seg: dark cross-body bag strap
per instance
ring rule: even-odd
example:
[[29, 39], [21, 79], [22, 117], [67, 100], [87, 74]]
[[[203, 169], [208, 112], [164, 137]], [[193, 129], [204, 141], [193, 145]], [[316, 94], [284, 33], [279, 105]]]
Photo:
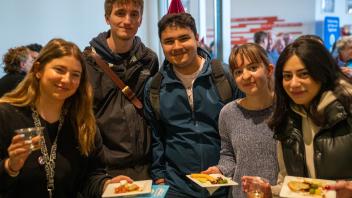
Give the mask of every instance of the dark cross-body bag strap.
[[96, 53], [92, 51], [91, 52], [92, 56], [100, 67], [110, 78], [122, 92], [127, 99], [138, 109], [142, 109], [143, 107], [143, 105], [140, 100], [136, 97], [135, 93], [131, 90], [129, 86], [128, 86], [114, 73], [106, 62]]

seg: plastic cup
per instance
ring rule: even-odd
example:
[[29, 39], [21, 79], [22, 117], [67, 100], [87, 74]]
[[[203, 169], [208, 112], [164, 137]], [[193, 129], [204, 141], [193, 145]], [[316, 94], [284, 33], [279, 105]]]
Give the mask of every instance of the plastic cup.
[[259, 177], [256, 179], [251, 181], [248, 185], [247, 198], [264, 198], [264, 191], [265, 193], [264, 184], [269, 182], [265, 179]]
[[[25, 141], [32, 142], [32, 139], [37, 136], [41, 136], [43, 135], [43, 131], [44, 127], [33, 127], [29, 128], [24, 128], [15, 130], [15, 133], [20, 134], [22, 134]], [[40, 149], [40, 142], [39, 142], [36, 144], [31, 143], [30, 145], [30, 149], [33, 151], [39, 149]]]

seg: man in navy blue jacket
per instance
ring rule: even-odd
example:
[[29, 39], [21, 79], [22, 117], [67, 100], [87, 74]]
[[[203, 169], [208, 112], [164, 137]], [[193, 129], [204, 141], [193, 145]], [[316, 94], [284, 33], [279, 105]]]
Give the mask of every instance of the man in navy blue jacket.
[[[194, 20], [190, 14], [184, 13], [167, 14], [158, 23], [160, 40], [166, 60], [159, 72], [162, 78], [158, 87], [159, 88], [157, 97], [159, 101], [157, 109], [150, 99], [151, 84], [153, 84], [155, 77], [148, 81], [145, 90], [145, 115], [152, 127], [152, 147], [153, 161], [151, 171], [152, 178], [156, 184], [166, 184], [170, 186], [167, 197], [210, 197], [209, 193], [188, 179], [186, 175], [193, 173], [198, 173], [218, 163], [220, 148], [220, 138], [218, 132], [218, 118], [221, 108], [228, 102], [236, 98], [241, 97], [241, 93], [235, 87], [233, 83], [229, 87], [231, 94], [229, 98], [224, 102], [219, 95], [219, 91], [212, 76], [213, 72], [209, 54], [204, 50], [198, 47], [198, 37]], [[212, 195], [215, 197], [227, 197], [226, 189], [220, 189]], [[224, 77], [228, 80], [229, 76]]]

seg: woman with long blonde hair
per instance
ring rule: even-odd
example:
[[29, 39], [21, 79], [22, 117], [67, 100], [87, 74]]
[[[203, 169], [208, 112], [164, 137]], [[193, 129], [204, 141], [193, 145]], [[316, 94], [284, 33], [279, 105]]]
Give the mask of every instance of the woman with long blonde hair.
[[[106, 174], [103, 159], [102, 143], [100, 135], [96, 130], [95, 121], [92, 109], [92, 90], [88, 82], [85, 63], [80, 50], [75, 44], [61, 39], [52, 39], [41, 51], [32, 68], [17, 88], [0, 99], [0, 195], [19, 198], [34, 195], [38, 197], [77, 197], [77, 193], [81, 193], [86, 197], [101, 197], [102, 191], [108, 183], [126, 179], [130, 181], [129, 177], [119, 176], [112, 179]], [[43, 128], [42, 136], [37, 136], [28, 141], [21, 134], [15, 134], [15, 130], [31, 127]], [[33, 145], [40, 148], [33, 151]]]

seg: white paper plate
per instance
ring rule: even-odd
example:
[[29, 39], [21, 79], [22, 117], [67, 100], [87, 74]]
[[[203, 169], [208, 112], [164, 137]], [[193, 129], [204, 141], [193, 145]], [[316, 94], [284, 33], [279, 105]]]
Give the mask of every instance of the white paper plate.
[[[322, 183], [324, 185], [331, 184], [335, 184], [336, 182], [337, 181], [329, 180], [318, 179], [306, 178], [300, 177], [286, 176], [280, 193], [280, 197], [295, 198], [322, 198], [322, 196], [316, 195], [305, 194], [300, 192], [292, 192], [288, 186], [288, 182], [293, 181], [303, 181], [304, 179], [309, 180], [318, 181]], [[324, 191], [325, 193], [325, 198], [336, 198], [336, 191]]]
[[199, 185], [200, 186], [206, 188], [211, 187], [215, 187], [230, 186], [237, 185], [239, 184], [231, 180], [231, 178], [228, 178], [221, 174], [208, 174], [211, 176], [215, 178], [220, 177], [227, 180], [228, 182], [225, 184], [212, 184], [209, 182], [203, 183], [194, 178], [191, 177], [191, 175], [187, 175], [188, 178]]
[[188, 178], [200, 186], [204, 188], [206, 188], [210, 195], [212, 195], [218, 188], [226, 186], [232, 186], [237, 185], [239, 184], [230, 179], [232, 178], [228, 178], [221, 174], [208, 174], [211, 176], [215, 178], [220, 177], [227, 180], [228, 182], [225, 184], [212, 184], [209, 182], [204, 183], [200, 182], [196, 179], [192, 178], [191, 175], [186, 175]]
[[141, 188], [141, 191], [137, 191], [124, 193], [115, 193], [115, 188], [116, 188], [122, 184], [119, 183], [112, 183], [108, 184], [108, 185], [102, 196], [104, 198], [111, 198], [125, 196], [130, 196], [146, 194], [151, 193], [152, 180], [144, 180], [142, 181], [135, 181], [133, 182]]

